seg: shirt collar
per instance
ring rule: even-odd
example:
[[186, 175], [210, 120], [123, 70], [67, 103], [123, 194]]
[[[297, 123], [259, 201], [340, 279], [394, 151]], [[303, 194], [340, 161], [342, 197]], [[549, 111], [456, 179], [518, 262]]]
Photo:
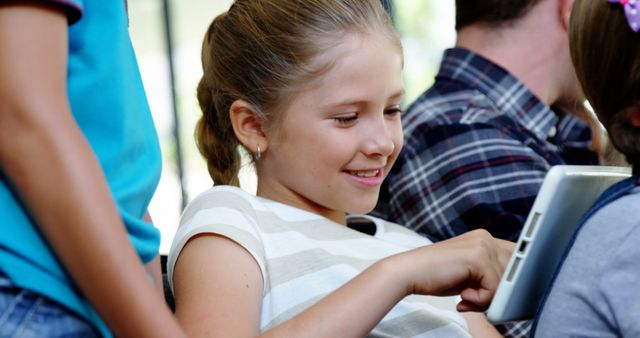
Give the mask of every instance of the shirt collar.
[[544, 140], [551, 136], [555, 133], [559, 119], [558, 115], [538, 98], [519, 80], [502, 67], [476, 53], [463, 48], [453, 48], [445, 51], [439, 72], [436, 80], [449, 80], [459, 82], [470, 89], [477, 90], [493, 101], [500, 112], [536, 135], [540, 139]]

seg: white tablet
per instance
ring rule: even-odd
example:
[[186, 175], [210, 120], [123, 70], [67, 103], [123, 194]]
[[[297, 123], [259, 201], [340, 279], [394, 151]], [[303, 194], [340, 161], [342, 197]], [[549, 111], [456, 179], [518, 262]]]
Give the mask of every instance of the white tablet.
[[506, 268], [487, 313], [488, 320], [495, 323], [533, 318], [540, 299], [551, 278], [577, 223], [599, 196], [611, 185], [631, 175], [630, 169], [624, 167], [559, 165], [551, 168], [545, 177], [516, 245], [515, 250]]

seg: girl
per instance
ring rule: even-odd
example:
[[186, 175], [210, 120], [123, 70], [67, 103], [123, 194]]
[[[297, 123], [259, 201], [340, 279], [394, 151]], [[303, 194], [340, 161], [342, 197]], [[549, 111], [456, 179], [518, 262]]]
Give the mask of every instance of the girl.
[[[215, 187], [198, 196], [186, 209], [169, 255], [169, 276], [176, 301], [176, 316], [188, 333], [194, 336], [227, 337], [251, 337], [260, 335], [278, 337], [442, 336], [447, 337], [469, 337], [469, 331], [485, 337], [497, 334], [480, 313], [462, 317], [452, 298], [426, 297], [460, 294], [459, 311], [477, 311], [487, 307], [512, 247], [479, 231], [431, 246], [426, 239], [402, 227], [367, 216], [354, 216], [369, 211], [376, 205], [380, 186], [402, 147], [400, 104], [403, 95], [401, 46], [388, 18], [378, 0], [238, 0], [211, 24], [204, 40], [202, 55], [204, 74], [197, 91], [203, 114], [196, 131], [199, 148], [206, 159]], [[240, 161], [239, 145], [253, 155], [258, 178], [257, 197], [235, 188]]]
[[637, 208], [640, 203], [640, 98], [640, 16], [637, 1], [601, 0], [576, 0], [572, 12], [570, 26], [570, 43], [572, 58], [585, 93], [600, 120], [608, 131], [611, 142], [632, 167], [633, 176], [608, 189], [587, 214], [561, 267], [539, 312], [535, 333], [542, 337], [640, 337], [640, 324], [637, 319], [640, 312], [640, 297], [637, 291], [637, 281], [640, 270], [640, 213]]

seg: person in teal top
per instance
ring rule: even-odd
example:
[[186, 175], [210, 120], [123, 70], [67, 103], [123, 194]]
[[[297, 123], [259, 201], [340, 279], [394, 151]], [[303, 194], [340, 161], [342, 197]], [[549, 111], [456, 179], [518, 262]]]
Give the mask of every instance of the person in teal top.
[[0, 336], [41, 337], [74, 336], [179, 337], [183, 334], [163, 300], [158, 256], [159, 232], [150, 222], [147, 209], [159, 180], [161, 165], [160, 149], [128, 32], [126, 1], [83, 0], [31, 1], [0, 1]]

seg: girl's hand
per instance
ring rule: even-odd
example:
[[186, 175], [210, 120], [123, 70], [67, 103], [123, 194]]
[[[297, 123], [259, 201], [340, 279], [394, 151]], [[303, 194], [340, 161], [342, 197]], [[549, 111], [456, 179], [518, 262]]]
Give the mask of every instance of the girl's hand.
[[456, 308], [460, 311], [484, 311], [492, 299], [515, 245], [511, 242], [494, 238], [486, 230], [475, 230], [454, 238], [390, 257], [390, 263], [395, 264], [400, 271], [406, 278], [408, 287], [407, 294], [418, 294], [442, 296], [447, 296], [460, 294], [462, 300]]

